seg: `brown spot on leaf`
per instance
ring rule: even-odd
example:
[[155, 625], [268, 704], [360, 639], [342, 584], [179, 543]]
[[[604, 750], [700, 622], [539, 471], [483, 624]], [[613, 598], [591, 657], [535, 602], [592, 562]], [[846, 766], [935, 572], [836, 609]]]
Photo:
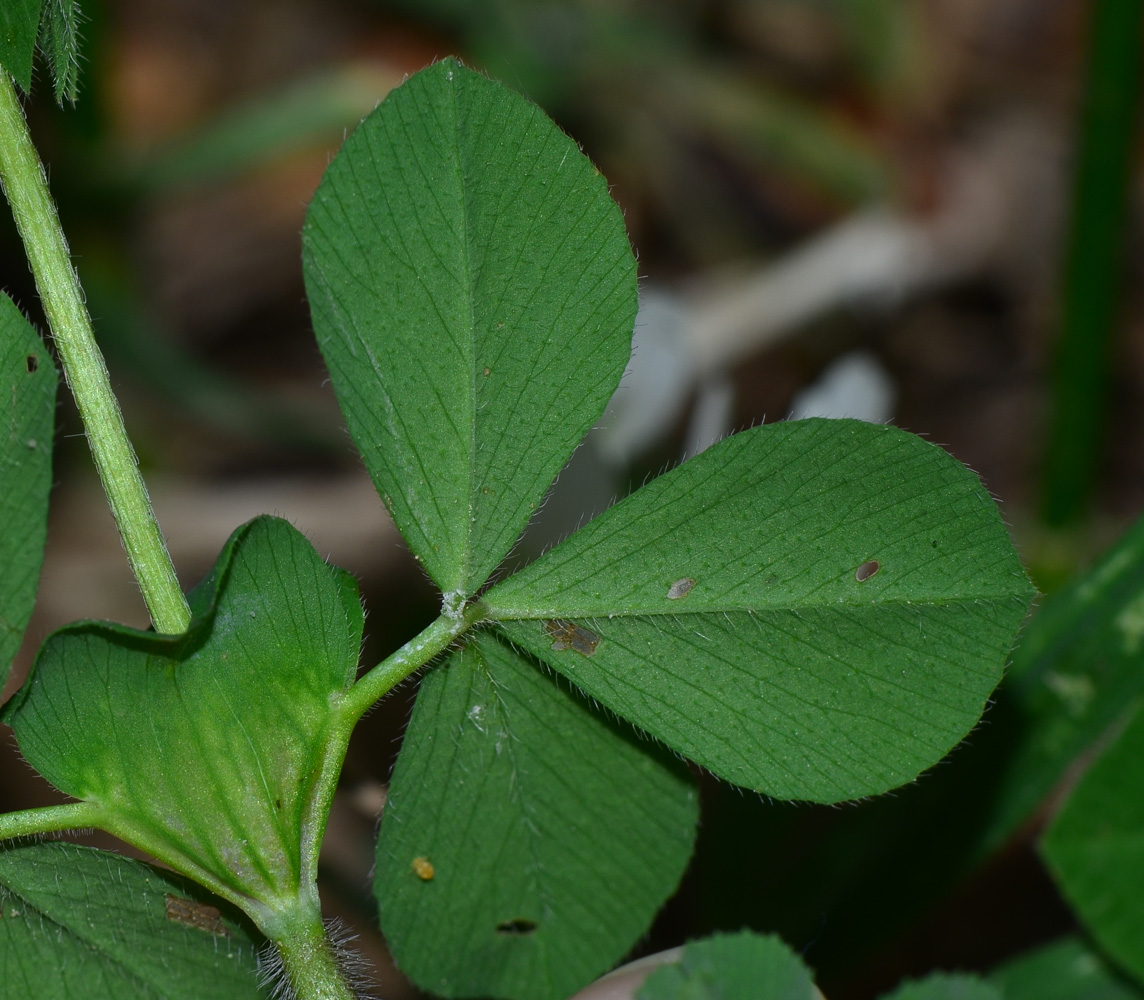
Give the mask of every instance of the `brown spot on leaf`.
[[855, 571], [855, 579], [861, 583], [873, 577], [880, 570], [880, 565], [878, 561], [874, 560], [870, 560], [861, 564]]
[[166, 918], [171, 921], [180, 923], [219, 936], [229, 936], [230, 932], [223, 924], [220, 910], [213, 906], [171, 894], [165, 894]]
[[491, 374], [491, 370], [490, 368], [486, 366], [483, 370], [483, 376], [487, 377]]
[[670, 586], [666, 595], [668, 600], [677, 600], [683, 598], [691, 591], [695, 584], [694, 578], [685, 577], [673, 582]]
[[573, 650], [585, 656], [591, 656], [595, 651], [600, 639], [598, 635], [590, 630], [567, 620], [561, 619], [555, 619], [544, 622], [544, 629], [547, 635], [553, 640], [551, 649], [559, 651], [564, 650]]
[[429, 881], [434, 879], [435, 875], [435, 869], [433, 865], [426, 857], [419, 856], [414, 858], [411, 864], [411, 868], [418, 878], [424, 881]]

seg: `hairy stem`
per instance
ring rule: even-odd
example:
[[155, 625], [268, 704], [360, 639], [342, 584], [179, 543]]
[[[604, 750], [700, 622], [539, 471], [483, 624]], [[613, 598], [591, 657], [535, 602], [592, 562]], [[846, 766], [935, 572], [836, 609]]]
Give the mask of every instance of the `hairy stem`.
[[153, 511], [92, 327], [40, 160], [32, 142], [11, 78], [0, 68], [0, 183], [11, 207], [40, 294], [64, 372], [82, 418], [91, 451], [133, 571], [157, 632], [173, 634], [185, 631], [191, 617]]
[[262, 982], [273, 988], [273, 995], [298, 1000], [355, 1000], [355, 993], [347, 981], [339, 960], [338, 950], [330, 939], [322, 923], [317, 905], [306, 905], [301, 899], [297, 908], [288, 913], [280, 914], [270, 927], [262, 927], [276, 950], [276, 955], [270, 955], [263, 962]]
[[57, 832], [95, 827], [98, 820], [98, 809], [89, 802], [77, 802], [0, 814], [0, 840], [5, 840]]

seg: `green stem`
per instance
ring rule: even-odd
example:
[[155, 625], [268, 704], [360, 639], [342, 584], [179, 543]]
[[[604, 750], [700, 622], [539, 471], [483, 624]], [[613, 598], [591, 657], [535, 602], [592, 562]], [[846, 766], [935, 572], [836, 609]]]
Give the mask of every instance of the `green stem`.
[[81, 415], [90, 447], [131, 566], [158, 632], [172, 634], [184, 632], [191, 617], [153, 511], [92, 327], [40, 160], [33, 144], [10, 76], [0, 69], [0, 182], [10, 205], [30, 263], [65, 374]]
[[261, 928], [277, 949], [282, 965], [281, 971], [291, 990], [282, 994], [300, 1000], [355, 1000], [355, 994], [345, 979], [338, 963], [336, 951], [323, 926], [316, 901], [311, 905], [300, 899], [298, 906], [288, 913], [282, 913], [269, 925]]
[[398, 683], [423, 666], [484, 617], [484, 608], [477, 603], [454, 615], [443, 614], [418, 635], [360, 678], [335, 705], [320, 764], [303, 818], [301, 842], [301, 883], [305, 885], [316, 881], [319, 853], [334, 794], [351, 733], [359, 718]]
[[5, 840], [56, 832], [96, 827], [98, 820], [98, 809], [89, 802], [77, 802], [0, 814], [0, 840]]
[[366, 711], [395, 686], [444, 650], [454, 641], [485, 617], [484, 607], [477, 602], [468, 606], [459, 616], [441, 615], [422, 632], [360, 678], [341, 701], [338, 710], [344, 724], [351, 728]]

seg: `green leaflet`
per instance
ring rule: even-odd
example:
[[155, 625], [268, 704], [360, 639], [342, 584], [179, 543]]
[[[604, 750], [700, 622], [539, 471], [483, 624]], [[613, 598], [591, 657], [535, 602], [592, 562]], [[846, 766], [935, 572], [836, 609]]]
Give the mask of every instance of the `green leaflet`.
[[464, 649], [425, 675], [390, 789], [380, 834], [376, 883], [382, 926], [399, 966], [421, 987], [446, 997], [509, 996], [523, 1000], [561, 1000], [614, 964], [631, 948], [681, 878], [692, 850], [698, 806], [695, 785], [682, 765], [637, 739], [627, 726], [604, 719], [560, 680], [548, 675], [488, 634], [471, 637]]
[[192, 596], [193, 625], [184, 636], [164, 637], [100, 623], [77, 623], [52, 635], [40, 651], [32, 675], [6, 712], [25, 758], [63, 793], [99, 805], [99, 825], [255, 913], [269, 913], [297, 901], [300, 886], [311, 882], [326, 813], [313, 802], [321, 781], [332, 782], [345, 746], [331, 735], [332, 701], [354, 678], [362, 625], [356, 587], [346, 574], [324, 564], [302, 536], [282, 520], [260, 517], [234, 533], [209, 577]]
[[57, 1000], [82, 997], [86, 1000], [257, 1000], [259, 996], [254, 944], [245, 925], [234, 920], [226, 906], [174, 875], [110, 853], [59, 843], [6, 847], [0, 851], [0, 975], [4, 996], [17, 1000]]
[[1063, 893], [1102, 950], [1140, 982], [1144, 983], [1144, 832], [1144, 714], [1138, 708], [1121, 734], [1104, 750], [1077, 785], [1042, 839], [1041, 851]]
[[632, 495], [482, 599], [487, 613], [512, 640], [542, 658], [603, 704], [722, 777], [779, 798], [836, 801], [884, 791], [911, 779], [943, 756], [975, 724], [1001, 675], [1004, 659], [1033, 593], [993, 503], [974, 475], [940, 449], [897, 429], [851, 421], [813, 420], [762, 426], [726, 440]]
[[33, 61], [43, 0], [5, 0], [0, 5], [0, 66], [9, 73], [26, 94], [31, 89]]
[[1111, 971], [1101, 957], [1076, 938], [1065, 938], [1016, 958], [990, 973], [989, 980], [1001, 990], [1006, 1000], [1139, 1000], [1143, 994]]
[[0, 687], [5, 681], [33, 608], [44, 550], [50, 485], [56, 387], [58, 380], [52, 361], [40, 338], [8, 297], [0, 293], [0, 512]]
[[720, 935], [687, 944], [683, 949], [678, 964], [663, 966], [651, 974], [636, 993], [636, 1000], [785, 1000], [814, 1000], [820, 996], [813, 984], [810, 972], [799, 957], [777, 937], [741, 932]]
[[996, 986], [974, 976], [962, 974], [936, 974], [917, 981], [908, 982], [885, 996], [882, 1000], [1006, 1000]]
[[381, 494], [412, 550], [454, 608], [479, 588], [509, 550], [573, 449], [604, 408], [628, 361], [636, 301], [636, 270], [619, 210], [608, 196], [605, 181], [570, 140], [535, 105], [449, 58], [421, 72], [392, 93], [348, 139], [327, 171], [308, 213], [304, 234], [306, 284], [317, 336], [347, 423]]

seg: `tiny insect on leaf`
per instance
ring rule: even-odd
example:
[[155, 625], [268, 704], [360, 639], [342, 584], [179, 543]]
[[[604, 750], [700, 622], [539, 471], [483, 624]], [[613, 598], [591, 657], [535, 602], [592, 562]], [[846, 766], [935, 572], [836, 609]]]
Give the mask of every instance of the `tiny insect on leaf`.
[[564, 619], [553, 619], [545, 622], [544, 628], [547, 635], [553, 639], [551, 648], [557, 651], [572, 650], [586, 656], [590, 656], [595, 652], [600, 640], [600, 636], [588, 629]]

